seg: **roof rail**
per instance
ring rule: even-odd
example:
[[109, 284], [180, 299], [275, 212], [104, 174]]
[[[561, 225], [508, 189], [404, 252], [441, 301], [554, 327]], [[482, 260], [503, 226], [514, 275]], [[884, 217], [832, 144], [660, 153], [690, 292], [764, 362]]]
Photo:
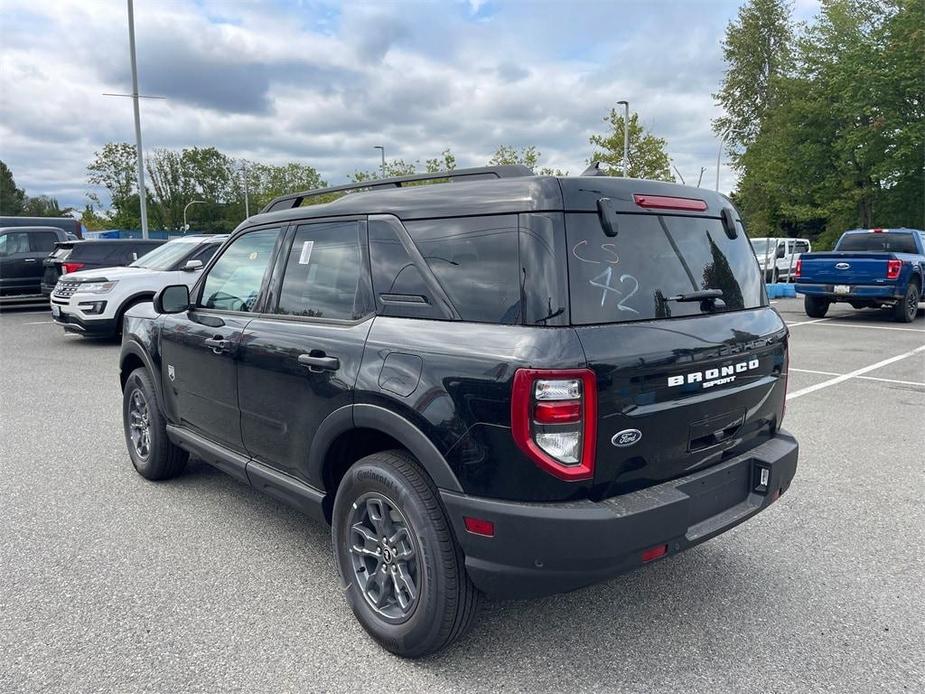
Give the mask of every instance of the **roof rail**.
[[507, 178], [533, 176], [533, 171], [524, 165], [501, 165], [463, 169], [380, 179], [300, 192], [277, 197], [265, 206], [261, 213], [291, 209], [300, 207], [305, 199], [335, 193], [382, 188], [399, 188], [408, 183], [432, 180], [448, 179], [452, 182], [461, 179]]

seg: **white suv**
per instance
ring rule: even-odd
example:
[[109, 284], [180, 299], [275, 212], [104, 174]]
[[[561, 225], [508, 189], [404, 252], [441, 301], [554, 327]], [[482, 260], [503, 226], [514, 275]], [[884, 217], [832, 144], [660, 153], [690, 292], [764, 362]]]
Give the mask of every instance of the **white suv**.
[[192, 287], [200, 275], [201, 271], [228, 236], [224, 235], [194, 235], [175, 239], [151, 251], [127, 266], [95, 269], [69, 273], [61, 277], [51, 295], [50, 302], [53, 319], [67, 331], [94, 337], [110, 337], [121, 334], [122, 318], [127, 308], [144, 301], [151, 301], [155, 293], [164, 286], [182, 284]]

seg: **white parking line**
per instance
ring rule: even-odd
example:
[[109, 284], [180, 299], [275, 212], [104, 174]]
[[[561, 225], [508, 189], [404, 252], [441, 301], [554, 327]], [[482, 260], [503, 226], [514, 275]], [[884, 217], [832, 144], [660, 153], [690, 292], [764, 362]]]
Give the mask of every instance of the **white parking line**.
[[791, 393], [787, 394], [787, 400], [789, 400], [832, 386], [850, 379], [859, 377], [869, 372], [909, 357], [925, 350], [925, 344], [915, 349], [881, 361], [876, 363], [807, 387]]
[[21, 325], [39, 325], [50, 324], [54, 324], [54, 321], [40, 321], [36, 322], [26, 322]]
[[787, 323], [788, 327], [792, 327], [801, 325], [817, 323], [831, 320], [833, 319], [827, 318], [819, 318], [821, 319], [816, 319], [805, 321], [791, 323]]
[[[857, 376], [858, 379], [882, 382], [895, 384], [916, 386], [925, 387], [925, 382], [909, 381], [868, 376]], [[801, 369], [792, 367], [788, 370], [792, 372], [831, 376], [840, 376], [844, 374], [817, 370]]]
[[[925, 329], [909, 328], [891, 326], [873, 325], [849, 323], [842, 323], [828, 322], [827, 325], [833, 327], [859, 328], [866, 329], [872, 329], [898, 331], [903, 331], [925, 333]], [[835, 319], [823, 319], [831, 321]], [[813, 323], [817, 321], [809, 321]]]

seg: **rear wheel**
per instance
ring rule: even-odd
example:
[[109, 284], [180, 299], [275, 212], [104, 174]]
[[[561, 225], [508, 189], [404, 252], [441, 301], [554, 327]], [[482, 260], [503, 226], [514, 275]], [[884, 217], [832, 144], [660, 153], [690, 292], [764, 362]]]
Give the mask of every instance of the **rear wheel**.
[[403, 451], [389, 451], [366, 456], [350, 468], [338, 488], [333, 511], [332, 533], [337, 565], [351, 608], [364, 629], [387, 650], [404, 657], [419, 657], [436, 651], [450, 644], [467, 630], [477, 613], [480, 597], [466, 574], [463, 555], [455, 539], [433, 484], [412, 457]]
[[830, 305], [830, 302], [822, 298], [806, 295], [804, 297], [804, 306], [805, 312], [809, 317], [818, 318], [826, 317], [825, 316]]
[[903, 299], [894, 306], [893, 311], [893, 316], [896, 321], [901, 322], [911, 322], [915, 319], [918, 309], [918, 305], [920, 298], [920, 292], [919, 288], [914, 282], [910, 282]]
[[181, 473], [188, 459], [187, 452], [176, 446], [168, 439], [166, 431], [166, 422], [159, 408], [156, 394], [147, 370], [143, 368], [137, 368], [128, 376], [123, 392], [123, 415], [124, 433], [130, 458], [137, 472], [147, 479], [154, 480], [161, 480], [173, 477]]

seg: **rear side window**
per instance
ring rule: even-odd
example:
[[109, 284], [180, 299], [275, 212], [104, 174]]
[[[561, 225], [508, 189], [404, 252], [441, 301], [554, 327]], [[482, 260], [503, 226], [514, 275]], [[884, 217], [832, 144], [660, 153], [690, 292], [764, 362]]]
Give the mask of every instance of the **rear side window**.
[[369, 248], [373, 287], [381, 315], [441, 319], [444, 313], [434, 304], [434, 300], [421, 272], [401, 242], [392, 226], [385, 222], [371, 219], [368, 223]]
[[609, 237], [604, 234], [597, 214], [568, 214], [566, 220], [568, 252], [571, 318], [574, 324], [610, 323], [696, 315], [702, 315], [699, 302], [672, 302], [671, 297], [706, 289], [721, 289], [727, 311], [753, 308], [763, 305], [762, 283], [750, 245], [742, 233], [732, 240], [726, 234], [720, 221], [716, 219], [660, 215], [616, 215], [617, 237]]
[[518, 277], [518, 229], [516, 215], [504, 215], [405, 222], [405, 226], [417, 247], [463, 320], [477, 322], [517, 324], [521, 322], [521, 301]]
[[864, 251], [908, 253], [913, 254], [917, 253], [915, 242], [911, 233], [904, 233], [886, 232], [880, 233], [873, 232], [869, 233], [849, 234], [843, 237], [836, 247], [835, 251]]
[[113, 245], [105, 242], [99, 243], [92, 241], [88, 241], [75, 245], [71, 255], [71, 259], [76, 260], [95, 262], [104, 260], [118, 250]]
[[289, 255], [281, 286], [277, 313], [298, 316], [345, 320], [356, 320], [369, 313], [359, 240], [359, 224], [354, 221], [304, 225], [297, 229]]
[[31, 240], [31, 250], [35, 252], [40, 252], [51, 253], [54, 249], [54, 244], [58, 241], [58, 237], [54, 232], [34, 232], [30, 234]]

